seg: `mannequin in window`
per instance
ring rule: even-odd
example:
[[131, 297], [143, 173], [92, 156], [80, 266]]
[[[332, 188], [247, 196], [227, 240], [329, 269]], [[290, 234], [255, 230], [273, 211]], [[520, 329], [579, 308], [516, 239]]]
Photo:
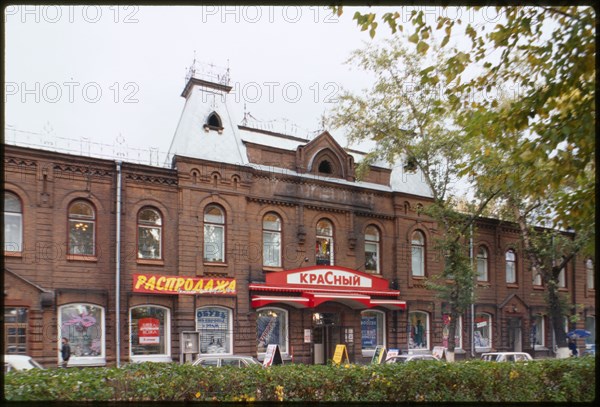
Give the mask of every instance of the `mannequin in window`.
[[415, 347], [420, 348], [424, 346], [424, 329], [421, 323], [421, 320], [417, 320], [417, 324], [413, 327], [413, 333], [415, 345]]

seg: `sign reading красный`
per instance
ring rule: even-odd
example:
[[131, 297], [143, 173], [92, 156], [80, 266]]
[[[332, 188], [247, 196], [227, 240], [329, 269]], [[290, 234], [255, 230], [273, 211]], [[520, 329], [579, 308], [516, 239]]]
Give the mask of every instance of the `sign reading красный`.
[[171, 276], [147, 274], [133, 274], [133, 291], [138, 292], [160, 294], [192, 294], [190, 295], [206, 294], [236, 295], [236, 283], [235, 279], [229, 278], [203, 278], [183, 276]]

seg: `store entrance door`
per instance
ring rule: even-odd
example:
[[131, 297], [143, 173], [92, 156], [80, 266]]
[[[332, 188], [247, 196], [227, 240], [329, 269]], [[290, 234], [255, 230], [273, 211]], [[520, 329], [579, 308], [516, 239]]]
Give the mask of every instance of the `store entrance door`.
[[342, 337], [342, 328], [339, 324], [339, 314], [335, 313], [313, 313], [313, 364], [326, 364], [328, 360], [332, 359], [334, 354], [336, 345], [341, 343]]
[[511, 318], [508, 325], [509, 327], [509, 345], [513, 352], [522, 352], [522, 339], [521, 322], [522, 324], [521, 318]]

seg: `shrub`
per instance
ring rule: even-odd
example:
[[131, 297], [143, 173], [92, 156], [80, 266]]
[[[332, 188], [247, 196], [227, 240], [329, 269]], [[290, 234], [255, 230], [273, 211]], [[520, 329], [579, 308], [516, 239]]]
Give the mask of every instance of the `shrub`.
[[267, 368], [256, 366], [241, 369], [232, 367], [206, 368], [187, 365], [152, 363], [129, 364], [119, 368], [94, 368], [33, 370], [6, 373], [4, 393], [7, 400], [114, 401], [218, 401], [222, 402], [283, 401], [318, 402], [323, 401], [346, 402], [486, 402], [590, 402], [595, 399], [595, 357], [557, 360], [541, 360], [523, 363], [495, 363], [476, 360], [453, 363], [426, 362], [386, 365], [286, 365]]

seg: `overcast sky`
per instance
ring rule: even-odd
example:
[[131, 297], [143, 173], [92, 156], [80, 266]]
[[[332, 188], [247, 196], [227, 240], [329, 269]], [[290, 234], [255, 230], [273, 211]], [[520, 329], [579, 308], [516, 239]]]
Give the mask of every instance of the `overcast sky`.
[[[194, 60], [229, 67], [232, 90], [230, 102], [239, 123], [247, 111], [263, 122], [280, 121], [275, 130], [295, 124], [299, 127], [289, 133], [304, 137], [320, 128], [320, 116], [334, 105], [341, 88], [356, 90], [366, 87], [371, 79], [363, 73], [344, 64], [351, 51], [371, 41], [369, 34], [360, 31], [351, 17], [358, 8], [345, 8], [342, 17], [334, 16], [327, 7], [218, 6], [176, 7], [128, 6], [10, 6], [5, 9], [5, 96], [6, 141], [25, 137], [33, 144], [46, 142], [39, 135], [49, 133], [59, 138], [132, 147], [167, 152], [184, 104], [181, 94], [187, 69]], [[432, 24], [440, 13], [470, 22], [479, 17], [462, 10], [444, 11], [426, 6], [426, 16]], [[391, 36], [389, 28], [380, 25], [375, 42]], [[408, 13], [415, 8], [399, 6], [393, 9]], [[493, 22], [497, 18], [494, 11], [483, 18]], [[70, 142], [70, 148], [77, 152], [77, 143]], [[374, 8], [380, 15], [387, 9]]]

